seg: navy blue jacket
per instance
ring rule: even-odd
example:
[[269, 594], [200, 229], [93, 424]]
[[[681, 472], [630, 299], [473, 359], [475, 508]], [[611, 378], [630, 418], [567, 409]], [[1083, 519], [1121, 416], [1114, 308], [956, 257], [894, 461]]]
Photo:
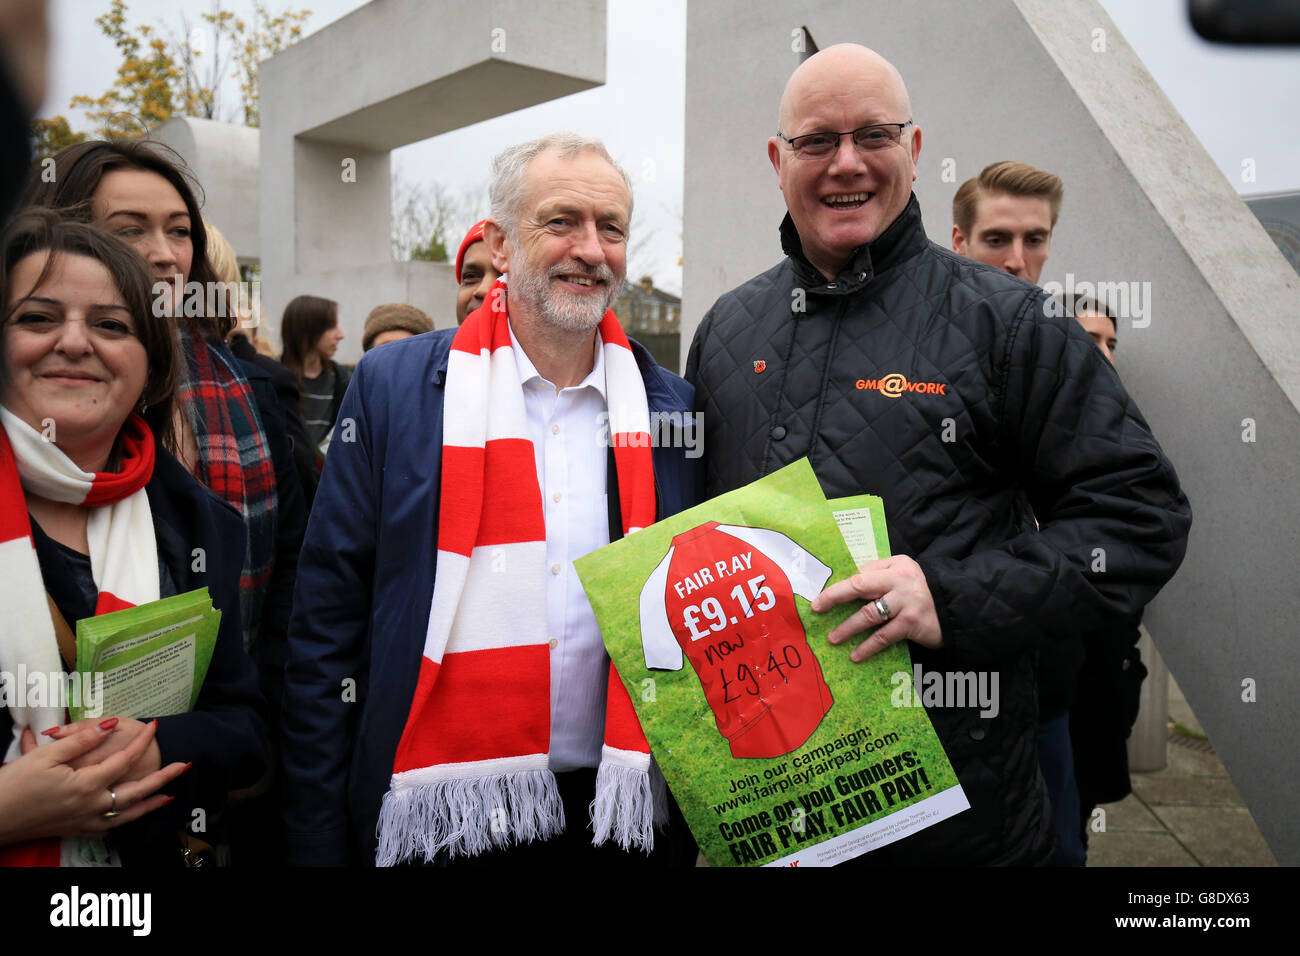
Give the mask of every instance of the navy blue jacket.
[[[395, 342], [367, 353], [357, 368], [341, 408], [301, 553], [289, 641], [282, 724], [286, 831], [291, 865], [374, 864], [379, 806], [389, 786], [397, 744], [406, 721], [419, 670], [434, 584], [443, 433], [444, 389], [450, 344], [455, 330], [443, 330]], [[688, 458], [679, 435], [668, 435], [652, 453], [661, 519], [696, 504], [701, 483], [695, 459]], [[652, 413], [690, 413], [694, 393], [684, 381], [655, 364], [646, 349], [632, 342]]]
[[[194, 711], [160, 718], [157, 738], [163, 767], [176, 761], [193, 762], [191, 769], [161, 791], [175, 796], [174, 802], [112, 832], [126, 865], [175, 865], [179, 857], [176, 831], [194, 821], [193, 809], [202, 808], [210, 826], [223, 806], [229, 791], [253, 785], [264, 772], [268, 761], [262, 701], [253, 664], [243, 649], [239, 609], [239, 581], [244, 555], [245, 530], [242, 518], [229, 504], [201, 486], [158, 442], [153, 476], [146, 487], [160, 560], [166, 566], [179, 594], [207, 586], [214, 607], [222, 611], [218, 640]], [[70, 625], [93, 614], [94, 605], [65, 572], [59, 548], [34, 525], [33, 536], [46, 587]], [[0, 710], [0, 722], [10, 727], [7, 711]]]
[[[288, 415], [281, 404], [276, 383], [277, 375], [260, 363], [241, 357], [249, 352], [274, 366], [279, 365], [257, 354], [246, 340], [240, 341], [240, 353], [236, 355], [241, 371], [247, 379], [259, 409], [275, 472], [277, 505], [276, 518], [276, 544], [271, 578], [268, 584], [257, 639], [248, 651], [257, 665], [262, 691], [268, 702], [272, 729], [279, 709], [284, 663], [287, 657], [287, 633], [291, 612], [298, 557], [306, 527], [309, 506], [296, 464], [295, 444]], [[293, 381], [296, 396], [296, 381], [288, 370], [280, 366], [280, 370]]]

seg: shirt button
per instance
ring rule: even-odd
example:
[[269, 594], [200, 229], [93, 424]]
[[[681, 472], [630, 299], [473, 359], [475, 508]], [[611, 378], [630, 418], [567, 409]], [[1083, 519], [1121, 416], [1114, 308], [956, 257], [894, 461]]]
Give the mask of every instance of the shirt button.
[[560, 574], [561, 570], [561, 565], [557, 563], [551, 566], [551, 570], [552, 574], [556, 575]]
[[985, 738], [986, 732], [984, 728], [979, 726], [977, 726], [970, 729], [969, 735], [972, 740], [981, 741]]
[[861, 281], [867, 279], [867, 273], [861, 271], [858, 275], [858, 279]]
[[780, 440], [784, 438], [787, 432], [786, 427], [777, 424], [771, 431], [771, 437], [776, 440]]
[[555, 492], [553, 495], [553, 501], [557, 503], [560, 501], [562, 496], [560, 492]]
[[558, 435], [560, 430], [559, 424], [555, 424], [551, 426], [551, 431], [553, 435]]
[[554, 638], [551, 638], [548, 643], [551, 649], [555, 649], [558, 645], [558, 640]]

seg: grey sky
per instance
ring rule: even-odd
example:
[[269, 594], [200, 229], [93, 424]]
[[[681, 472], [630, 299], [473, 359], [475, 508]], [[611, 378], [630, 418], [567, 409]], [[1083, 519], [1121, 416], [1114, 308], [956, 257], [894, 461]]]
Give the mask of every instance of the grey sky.
[[[394, 152], [394, 164], [404, 178], [417, 182], [440, 182], [456, 195], [482, 191], [491, 157], [508, 144], [563, 128], [601, 138], [634, 179], [637, 209], [636, 224], [645, 240], [630, 266], [630, 272], [652, 274], [660, 286], [680, 291], [680, 218], [682, 199], [686, 0], [614, 0], [609, 4], [606, 85], [467, 128]], [[1185, 19], [1185, 0], [1102, 0], [1103, 6], [1236, 189], [1243, 194], [1300, 189], [1300, 125], [1295, 121], [1300, 94], [1300, 52], [1214, 47], [1196, 37]], [[76, 127], [81, 117], [69, 114], [68, 101], [76, 93], [99, 95], [111, 85], [119, 62], [114, 49], [92, 21], [108, 9], [109, 0], [54, 0], [51, 4], [52, 55], [49, 96], [41, 115], [68, 114]], [[209, 0], [129, 0], [129, 23], [164, 24], [177, 31], [182, 10], [194, 21], [210, 7]], [[307, 32], [313, 32], [363, 4], [357, 0], [269, 0], [272, 10], [306, 6], [314, 11]], [[1243, 160], [1253, 160], [1255, 182], [1242, 181]], [[228, 10], [247, 12], [247, 0], [224, 0]]]
[[[1300, 189], [1300, 59], [1300, 49], [1243, 48], [1206, 43], [1193, 32], [1185, 13], [1186, 0], [1101, 0], [1104, 8], [1234, 187], [1243, 194]], [[1243, 160], [1254, 159], [1256, 182], [1242, 182]]]

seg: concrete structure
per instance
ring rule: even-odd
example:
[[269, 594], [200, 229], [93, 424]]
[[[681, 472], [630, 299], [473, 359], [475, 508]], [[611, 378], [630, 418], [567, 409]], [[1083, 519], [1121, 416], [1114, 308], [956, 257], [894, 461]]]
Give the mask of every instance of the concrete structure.
[[1300, 191], [1250, 195], [1242, 197], [1264, 227], [1266, 231], [1295, 270], [1300, 274]]
[[202, 209], [205, 220], [214, 223], [228, 239], [242, 264], [254, 264], [260, 259], [261, 241], [259, 222], [259, 131], [253, 128], [192, 117], [174, 117], [153, 131], [153, 137], [174, 149], [188, 164], [202, 187]]
[[1043, 281], [1122, 282], [1132, 301], [1120, 328], [1119, 371], [1181, 474], [1196, 517], [1183, 569], [1148, 612], [1146, 623], [1165, 661], [1186, 694], [1280, 863], [1300, 864], [1300, 824], [1293, 812], [1293, 782], [1300, 774], [1300, 669], [1294, 628], [1300, 619], [1300, 594], [1293, 571], [1300, 519], [1295, 493], [1300, 446], [1300, 280], [1095, 0], [990, 0], [975, 5], [923, 0], [903, 5], [876, 0], [821, 0], [796, 7], [783, 0], [688, 5], [683, 350], [715, 297], [780, 260], [777, 228], [785, 208], [766, 154], [785, 80], [800, 61], [807, 34], [823, 47], [846, 40], [867, 43], [892, 59], [908, 82], [916, 121], [925, 130], [916, 189], [931, 238], [949, 246], [951, 197], [960, 183], [990, 162], [1014, 157], [1063, 175], [1066, 198]]
[[1128, 741], [1128, 759], [1131, 773], [1162, 771], [1167, 766], [1167, 750], [1169, 710], [1169, 676], [1167, 668], [1145, 627], [1141, 627], [1138, 650], [1148, 674], [1141, 687], [1138, 715]]
[[470, 5], [454, 0], [374, 0], [261, 64], [261, 178], [263, 302], [272, 325], [292, 296], [309, 292], [338, 300], [346, 334], [338, 358], [347, 363], [359, 359], [362, 322], [374, 304], [405, 300], [425, 310], [442, 328], [454, 325], [455, 281], [450, 264], [391, 261], [390, 151], [404, 145], [601, 84], [604, 80], [605, 10], [602, 0], [574, 0], [561, 6], [517, 0], [496, 0]]

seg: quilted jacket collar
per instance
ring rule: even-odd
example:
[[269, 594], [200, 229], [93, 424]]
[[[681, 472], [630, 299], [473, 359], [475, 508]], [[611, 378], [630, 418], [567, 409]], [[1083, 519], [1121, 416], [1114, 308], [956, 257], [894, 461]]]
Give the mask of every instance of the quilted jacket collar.
[[780, 228], [783, 251], [791, 258], [798, 281], [809, 291], [829, 295], [851, 294], [869, 283], [873, 277], [919, 252], [929, 243], [922, 224], [919, 202], [913, 192], [903, 212], [877, 239], [856, 249], [834, 280], [830, 282], [804, 257], [801, 239], [789, 213], [785, 216]]

